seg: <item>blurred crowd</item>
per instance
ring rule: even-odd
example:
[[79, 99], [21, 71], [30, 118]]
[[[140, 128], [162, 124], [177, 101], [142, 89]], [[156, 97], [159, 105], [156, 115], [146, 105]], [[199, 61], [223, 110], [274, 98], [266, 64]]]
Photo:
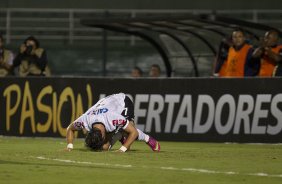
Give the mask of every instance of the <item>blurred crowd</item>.
[[[224, 38], [220, 44], [215, 61], [213, 76], [218, 77], [252, 77], [256, 76], [261, 77], [267, 77], [282, 76], [282, 46], [279, 42], [279, 32], [275, 30], [270, 30], [265, 33], [258, 46], [250, 44], [244, 30], [240, 28], [237, 28], [232, 31], [230, 38]], [[40, 42], [35, 37], [31, 36], [25, 39], [19, 47], [18, 52], [15, 54], [10, 50], [5, 47], [4, 40], [0, 34], [0, 76], [11, 76], [11, 75], [24, 77], [27, 76], [50, 76], [51, 74], [45, 49], [40, 46]], [[157, 64], [153, 64], [150, 68], [149, 72], [146, 76], [140, 67], [134, 67], [131, 72], [131, 77], [135, 78], [146, 77], [157, 78], [162, 75], [160, 66]]]

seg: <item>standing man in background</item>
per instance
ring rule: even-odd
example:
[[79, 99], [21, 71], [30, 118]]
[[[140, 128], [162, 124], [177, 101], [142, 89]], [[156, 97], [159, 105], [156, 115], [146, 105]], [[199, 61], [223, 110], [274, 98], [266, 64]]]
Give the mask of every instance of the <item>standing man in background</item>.
[[275, 30], [270, 30], [265, 33], [264, 39], [262, 44], [260, 48], [259, 46], [254, 52], [253, 55], [254, 58], [260, 59], [260, 65], [259, 76], [264, 77], [269, 77], [273, 76], [273, 73], [278, 72], [281, 70], [279, 69], [274, 70], [275, 66], [282, 62], [282, 45], [278, 44], [279, 37], [279, 33]]
[[9, 50], [5, 49], [4, 44], [4, 40], [2, 35], [0, 35], [0, 77], [5, 77], [3, 76], [11, 75], [12, 73], [12, 69], [13, 61], [14, 57], [12, 52]]
[[246, 38], [244, 33], [243, 30], [239, 29], [235, 29], [232, 33], [232, 43], [229, 48], [227, 54], [219, 59], [216, 64], [215, 76], [224, 77], [236, 77], [253, 76], [257, 75], [259, 68], [259, 64], [253, 60], [252, 56], [253, 50], [252, 46], [246, 43]]

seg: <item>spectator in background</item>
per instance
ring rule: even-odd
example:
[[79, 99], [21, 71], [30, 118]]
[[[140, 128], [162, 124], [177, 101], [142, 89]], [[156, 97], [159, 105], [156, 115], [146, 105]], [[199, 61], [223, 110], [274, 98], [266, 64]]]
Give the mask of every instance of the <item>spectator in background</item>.
[[20, 47], [20, 51], [14, 60], [14, 64], [13, 67], [19, 67], [19, 76], [48, 76], [50, 75], [50, 71], [48, 67], [47, 66], [48, 61], [47, 60], [47, 56], [46, 51], [42, 48], [40, 48], [40, 43], [35, 37], [31, 36], [29, 36]]
[[232, 48], [232, 40], [231, 36], [228, 38], [223, 38], [219, 46], [218, 52], [216, 57], [215, 66], [214, 74], [213, 75], [217, 77], [219, 76], [223, 76], [223, 72], [225, 71], [226, 63], [225, 61], [228, 55], [228, 51], [231, 46]]
[[9, 50], [5, 49], [4, 44], [4, 40], [1, 34], [0, 37], [0, 77], [7, 76], [7, 75], [11, 75], [12, 73], [13, 57], [14, 59], [13, 53]]
[[274, 69], [273, 73], [273, 77], [281, 77], [282, 75], [282, 63], [280, 63], [282, 62], [278, 63]]
[[161, 71], [160, 66], [156, 64], [155, 64], [151, 65], [151, 66], [149, 74], [149, 77], [157, 78], [160, 77]]
[[131, 77], [138, 78], [142, 77], [143, 75], [143, 71], [138, 67], [134, 67], [131, 72]]
[[256, 58], [260, 60], [260, 65], [259, 76], [264, 77], [270, 76], [277, 75], [273, 72], [279, 73], [280, 71], [280, 67], [275, 70], [274, 71], [275, 66], [282, 62], [282, 45], [278, 44], [279, 37], [279, 33], [275, 30], [270, 30], [265, 33], [264, 39], [260, 47], [258, 47], [254, 52], [252, 57]]
[[239, 29], [235, 29], [232, 33], [232, 40], [231, 44], [229, 43], [230, 46], [227, 53], [224, 55], [218, 58], [215, 69], [215, 76], [224, 77], [236, 77], [253, 76], [257, 75], [259, 69], [259, 65], [252, 57], [253, 50], [252, 46], [246, 43], [246, 38], [244, 33], [243, 30]]

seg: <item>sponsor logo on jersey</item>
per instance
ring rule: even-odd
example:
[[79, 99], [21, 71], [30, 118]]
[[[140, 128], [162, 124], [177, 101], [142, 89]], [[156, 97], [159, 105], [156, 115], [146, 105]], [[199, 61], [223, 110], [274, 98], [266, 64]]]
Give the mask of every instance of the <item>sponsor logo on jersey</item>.
[[102, 109], [97, 109], [93, 111], [88, 113], [87, 115], [96, 115], [108, 112], [108, 109], [106, 108], [100, 108]]
[[125, 126], [126, 122], [126, 120], [120, 119], [115, 119], [117, 120], [112, 120], [112, 124], [115, 126]]
[[80, 130], [84, 128], [84, 126], [83, 122], [74, 122], [74, 127], [75, 129], [79, 129]]

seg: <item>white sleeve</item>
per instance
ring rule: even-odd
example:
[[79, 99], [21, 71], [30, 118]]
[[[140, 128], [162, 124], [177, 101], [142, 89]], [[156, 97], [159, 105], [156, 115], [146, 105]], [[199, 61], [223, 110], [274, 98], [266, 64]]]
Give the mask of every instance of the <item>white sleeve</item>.
[[76, 130], [80, 130], [85, 129], [88, 131], [89, 131], [89, 127], [87, 126], [86, 115], [84, 114], [82, 115], [73, 122], [73, 126]]

